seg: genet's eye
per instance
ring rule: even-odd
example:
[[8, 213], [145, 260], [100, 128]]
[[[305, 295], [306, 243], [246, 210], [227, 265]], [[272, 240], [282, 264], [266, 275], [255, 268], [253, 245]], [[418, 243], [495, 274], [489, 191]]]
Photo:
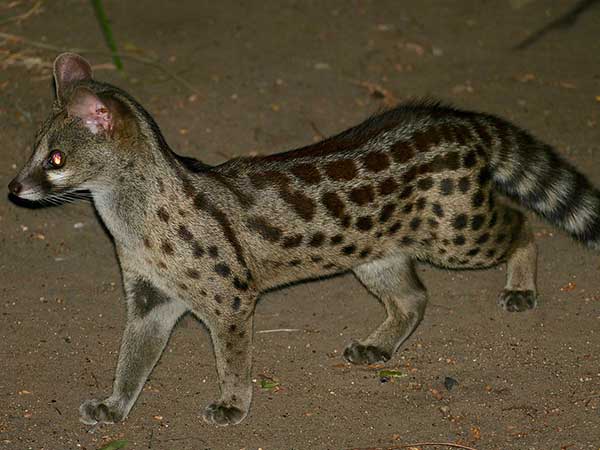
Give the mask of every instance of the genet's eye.
[[65, 157], [64, 153], [59, 150], [53, 150], [50, 154], [48, 160], [50, 167], [55, 168], [59, 168], [63, 166], [65, 162]]

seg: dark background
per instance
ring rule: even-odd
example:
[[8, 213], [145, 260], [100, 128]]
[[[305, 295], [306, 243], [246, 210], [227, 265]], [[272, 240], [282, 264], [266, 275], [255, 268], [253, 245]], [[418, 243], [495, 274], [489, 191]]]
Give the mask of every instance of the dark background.
[[[113, 439], [128, 439], [130, 449], [327, 449], [389, 447], [419, 442], [457, 442], [479, 449], [598, 449], [600, 438], [600, 285], [598, 257], [540, 222], [534, 222], [540, 250], [538, 309], [520, 314], [505, 313], [496, 306], [496, 297], [504, 282], [504, 268], [480, 272], [450, 272], [421, 268], [432, 298], [424, 322], [388, 366], [408, 375], [382, 385], [374, 368], [347, 367], [339, 355], [351, 337], [365, 336], [382, 318], [383, 310], [350, 275], [271, 293], [258, 306], [256, 331], [290, 328], [302, 331], [257, 333], [254, 374], [278, 379], [281, 390], [262, 390], [257, 382], [252, 412], [241, 425], [222, 430], [202, 423], [201, 411], [218, 393], [211, 344], [201, 325], [189, 318], [182, 322], [126, 422], [91, 432], [78, 421], [77, 408], [83, 399], [109, 394], [124, 320], [120, 276], [112, 245], [87, 202], [30, 211], [7, 201], [0, 201], [0, 449], [97, 449]], [[108, 53], [83, 53], [95, 66], [97, 78], [123, 86], [154, 115], [174, 149], [215, 164], [237, 155], [274, 152], [304, 145], [358, 123], [372, 113], [405, 98], [430, 95], [460, 106], [505, 116], [552, 144], [595, 182], [600, 185], [600, 5], [595, 1], [551, 0], [471, 0], [410, 2], [397, 0], [127, 1], [105, 1], [119, 49], [136, 56], [125, 60], [125, 77], [113, 69]], [[85, 48], [107, 51], [90, 3], [82, 0], [4, 1], [0, 2], [0, 136], [1, 147], [0, 184], [6, 185], [29, 156], [35, 130], [51, 106], [51, 63], [61, 49]], [[450, 392], [442, 384], [447, 375], [459, 382]], [[153, 64], [140, 64], [139, 58], [151, 58]], [[28, 12], [17, 20], [5, 19]]]

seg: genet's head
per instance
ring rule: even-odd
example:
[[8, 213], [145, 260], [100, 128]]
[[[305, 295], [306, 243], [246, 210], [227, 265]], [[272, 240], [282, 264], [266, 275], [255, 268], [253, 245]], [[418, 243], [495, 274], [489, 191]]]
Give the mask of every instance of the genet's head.
[[91, 65], [81, 56], [71, 53], [65, 53], [58, 56], [54, 63], [54, 78], [56, 90], [56, 99], [51, 113], [39, 129], [33, 147], [33, 153], [29, 160], [9, 185], [10, 193], [20, 198], [30, 200], [42, 200], [78, 190], [91, 190], [101, 188], [112, 166], [117, 163], [122, 155], [118, 155], [118, 141], [136, 134], [135, 123], [130, 112], [122, 102], [113, 95], [110, 85], [96, 82], [92, 79]]

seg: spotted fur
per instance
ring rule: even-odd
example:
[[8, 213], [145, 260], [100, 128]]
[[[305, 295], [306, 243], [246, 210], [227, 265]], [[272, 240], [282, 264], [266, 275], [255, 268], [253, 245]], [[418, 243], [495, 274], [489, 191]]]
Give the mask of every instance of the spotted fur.
[[[206, 323], [213, 339], [221, 398], [205, 408], [205, 420], [220, 425], [239, 423], [248, 413], [252, 394], [251, 375], [252, 318], [257, 298], [264, 291], [300, 280], [352, 270], [365, 287], [385, 305], [388, 317], [368, 338], [350, 343], [343, 356], [352, 363], [371, 363], [389, 359], [422, 319], [428, 296], [415, 270], [416, 260], [451, 269], [477, 269], [507, 262], [507, 281], [498, 303], [508, 311], [520, 311], [535, 306], [536, 248], [522, 213], [508, 206], [502, 197], [509, 197], [591, 247], [597, 247], [600, 233], [600, 193], [578, 172], [547, 146], [508, 122], [490, 115], [462, 111], [432, 102], [414, 102], [401, 105], [320, 143], [283, 153], [231, 160], [215, 168], [171, 151], [151, 116], [132, 97], [116, 87], [92, 80], [89, 64], [77, 55], [61, 54], [55, 63], [57, 98], [52, 115], [41, 128], [32, 158], [9, 187], [14, 195], [36, 200], [78, 189], [89, 189], [100, 215], [114, 239], [122, 269], [129, 313], [112, 395], [103, 401], [89, 400], [80, 407], [81, 418], [85, 423], [110, 422], [125, 419], [164, 347], [173, 326], [181, 315], [190, 310]], [[65, 166], [51, 171], [46, 164], [48, 153], [58, 148], [67, 155]]]

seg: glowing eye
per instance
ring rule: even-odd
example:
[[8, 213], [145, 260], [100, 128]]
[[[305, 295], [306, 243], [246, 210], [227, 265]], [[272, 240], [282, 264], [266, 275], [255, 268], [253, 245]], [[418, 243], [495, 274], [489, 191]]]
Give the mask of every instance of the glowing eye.
[[65, 161], [65, 156], [62, 152], [58, 150], [55, 150], [50, 153], [49, 160], [48, 160], [50, 164], [53, 168], [59, 168], [63, 166]]

